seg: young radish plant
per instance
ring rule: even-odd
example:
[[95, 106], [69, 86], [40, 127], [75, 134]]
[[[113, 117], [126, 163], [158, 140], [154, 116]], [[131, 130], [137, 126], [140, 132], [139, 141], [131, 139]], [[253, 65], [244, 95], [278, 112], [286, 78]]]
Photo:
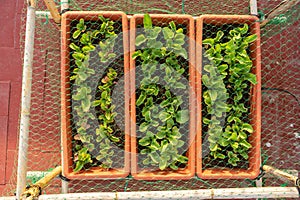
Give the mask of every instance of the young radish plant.
[[[101, 24], [99, 29], [93, 30], [87, 24], [84, 19], [80, 19], [76, 25], [76, 29], [72, 35], [73, 42], [69, 45], [72, 51], [71, 53], [75, 63], [70, 80], [74, 82], [75, 88], [72, 94], [72, 101], [77, 104], [74, 107], [76, 118], [76, 134], [73, 139], [77, 141], [75, 146], [74, 159], [75, 165], [74, 172], [78, 172], [88, 165], [93, 165], [93, 158], [90, 152], [92, 152], [95, 148], [93, 135], [89, 134], [88, 131], [90, 127], [89, 122], [90, 120], [94, 120], [95, 118], [91, 111], [95, 106], [100, 106], [103, 112], [102, 111], [99, 117], [100, 124], [96, 131], [97, 136], [96, 140], [99, 144], [101, 149], [96, 159], [102, 163], [99, 167], [107, 168], [111, 168], [112, 164], [112, 157], [114, 153], [111, 149], [111, 142], [117, 142], [120, 140], [112, 135], [113, 130], [110, 126], [114, 122], [115, 112], [113, 112], [114, 108], [111, 104], [111, 88], [117, 75], [116, 71], [110, 67], [105, 77], [100, 81], [104, 84], [99, 86], [101, 92], [101, 96], [100, 100], [92, 101], [92, 89], [87, 80], [91, 77], [96, 75], [94, 70], [89, 65], [90, 53], [96, 49], [95, 46], [99, 44], [101, 50], [98, 52], [100, 64], [106, 63], [116, 57], [116, 55], [113, 51], [114, 46], [117, 35], [114, 31], [114, 21], [107, 19], [100, 15], [99, 18]], [[99, 43], [95, 41], [100, 41]]]
[[[180, 126], [189, 121], [189, 111], [181, 108], [183, 101], [180, 95], [175, 96], [171, 91], [175, 89], [186, 89], [186, 85], [179, 81], [185, 70], [178, 58], [188, 59], [186, 50], [183, 46], [185, 43], [185, 36], [182, 28], [177, 28], [173, 20], [165, 27], [153, 26], [151, 17], [146, 13], [144, 16], [144, 33], [137, 35], [135, 43], [136, 47], [143, 46], [142, 50], [137, 50], [133, 55], [133, 59], [138, 60], [141, 64], [141, 68], [143, 76], [140, 86], [136, 102], [136, 106], [141, 110], [140, 121], [139, 131], [144, 136], [137, 141], [140, 146], [140, 153], [145, 156], [142, 163], [147, 166], [154, 166], [162, 170], [169, 168], [177, 170], [179, 166], [188, 162], [188, 158], [179, 151], [185, 143], [179, 130]], [[165, 74], [162, 78], [155, 73], [159, 68]], [[160, 80], [166, 83], [163, 87], [157, 84]]]
[[209, 143], [210, 155], [215, 159], [227, 160], [228, 164], [232, 166], [237, 166], [241, 159], [248, 160], [248, 150], [252, 147], [248, 140], [249, 134], [253, 133], [253, 128], [244, 117], [249, 115], [249, 103], [250, 84], [256, 84], [256, 76], [251, 72], [252, 64], [248, 51], [249, 44], [257, 39], [257, 35], [248, 35], [248, 25], [244, 23], [243, 27], [238, 27], [229, 31], [227, 35], [222, 31], [217, 32], [216, 37], [203, 40], [203, 44], [205, 48], [205, 56], [211, 62], [204, 66], [204, 75], [202, 75], [204, 108], [203, 115], [203, 123], [207, 128], [208, 139]]

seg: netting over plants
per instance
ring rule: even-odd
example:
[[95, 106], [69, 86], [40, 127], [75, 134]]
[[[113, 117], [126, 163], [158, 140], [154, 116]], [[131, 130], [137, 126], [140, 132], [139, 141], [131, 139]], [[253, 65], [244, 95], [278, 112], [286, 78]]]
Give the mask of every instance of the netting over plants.
[[[260, 28], [260, 20], [282, 1], [257, 2], [261, 18], [249, 15], [249, 2], [237, 0], [215, 1], [112, 1], [77, 1], [69, 1], [70, 11], [63, 13], [61, 26], [46, 18], [36, 18], [29, 138], [28, 171], [49, 171], [63, 162], [63, 173], [69, 180], [69, 192], [104, 192], [182, 190], [217, 188], [234, 188], [255, 187], [260, 173], [260, 166], [266, 164], [299, 176], [300, 166], [300, 120], [299, 30], [299, 3], [269, 22], [266, 26]], [[292, 184], [268, 175], [260, 179], [262, 186], [292, 186]], [[61, 182], [57, 178], [43, 192], [49, 194], [60, 193]], [[15, 192], [16, 170], [11, 179], [12, 185], [7, 187], [3, 195], [11, 195]], [[37, 1], [37, 10], [46, 10], [43, 1]], [[28, 184], [36, 181], [37, 176], [28, 176]], [[25, 30], [25, 14], [23, 26]]]

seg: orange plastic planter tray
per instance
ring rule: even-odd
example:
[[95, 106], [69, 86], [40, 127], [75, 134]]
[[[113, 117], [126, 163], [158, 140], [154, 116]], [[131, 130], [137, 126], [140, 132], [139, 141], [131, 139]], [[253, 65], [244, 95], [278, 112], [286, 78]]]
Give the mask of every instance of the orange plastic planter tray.
[[132, 55], [135, 51], [135, 47], [136, 29], [138, 25], [143, 26], [143, 21], [144, 15], [138, 14], [132, 17], [130, 21], [130, 80], [131, 90], [130, 101], [131, 109], [130, 107], [131, 121], [131, 172], [132, 176], [136, 179], [143, 180], [165, 180], [188, 179], [194, 177], [195, 173], [195, 112], [196, 110], [195, 105], [196, 101], [195, 90], [195, 82], [194, 78], [195, 74], [195, 58], [194, 51], [195, 53], [194, 24], [194, 20], [191, 16], [187, 15], [176, 15], [152, 14], [150, 15], [154, 26], [168, 26], [168, 22], [174, 21], [176, 25], [181, 24], [187, 27], [187, 36], [189, 37], [188, 44], [189, 70], [189, 101], [190, 121], [189, 127], [190, 131], [185, 133], [189, 136], [189, 148], [187, 151], [188, 162], [186, 167], [184, 169], [174, 170], [169, 169], [163, 170], [149, 168], [145, 169], [141, 169], [138, 165], [139, 162], [138, 157], [138, 151], [137, 147], [138, 145], [136, 129], [136, 97], [135, 93], [136, 85], [136, 65], [135, 60], [132, 59]]
[[[129, 57], [128, 26], [128, 20], [126, 14], [118, 11], [114, 12], [107, 11], [99, 12], [71, 11], [62, 15], [62, 22], [61, 26], [62, 32], [61, 61], [61, 121], [63, 157], [63, 175], [70, 179], [103, 179], [101, 178], [110, 179], [123, 178], [129, 175], [130, 168], [130, 144], [129, 109], [129, 78], [127, 75], [129, 71]], [[82, 18], [86, 21], [97, 21], [99, 14], [114, 21], [119, 21], [122, 25], [123, 49], [122, 55], [124, 58], [124, 79], [125, 119], [124, 123], [125, 125], [125, 133], [124, 160], [123, 168], [106, 170], [99, 167], [92, 167], [87, 170], [82, 170], [77, 173], [73, 173], [72, 135], [71, 108], [70, 70], [70, 50], [69, 46], [71, 37], [70, 32], [71, 28], [71, 22], [76, 19], [78, 20]]]
[[[197, 93], [197, 100], [198, 104], [197, 109], [197, 122], [196, 157], [197, 155], [196, 172], [197, 176], [204, 179], [244, 179], [246, 178], [253, 179], [257, 177], [259, 173], [260, 163], [261, 131], [261, 66], [260, 33], [260, 24], [257, 22], [258, 18], [253, 16], [225, 15], [202, 15], [196, 22], [197, 26], [196, 31], [196, 55], [197, 71], [196, 75]], [[249, 143], [253, 146], [249, 151], [249, 169], [227, 168], [211, 168], [203, 169], [202, 154], [202, 114], [201, 101], [202, 93], [201, 89], [202, 85], [201, 78], [202, 72], [202, 40], [204, 32], [203, 27], [204, 24], [209, 24], [217, 26], [228, 24], [244, 24], [246, 22], [249, 26], [250, 34], [256, 34], [259, 38], [250, 45], [251, 57], [254, 66], [252, 71], [256, 76], [258, 84], [252, 85], [251, 89], [250, 110], [250, 123], [253, 127], [254, 131], [249, 137]]]

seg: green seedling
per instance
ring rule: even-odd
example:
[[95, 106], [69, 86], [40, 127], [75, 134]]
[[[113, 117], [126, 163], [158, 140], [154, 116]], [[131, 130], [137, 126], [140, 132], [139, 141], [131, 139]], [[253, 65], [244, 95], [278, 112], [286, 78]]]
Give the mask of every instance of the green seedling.
[[[177, 171], [179, 164], [187, 164], [188, 158], [179, 153], [180, 148], [185, 144], [182, 139], [182, 135], [179, 130], [179, 125], [187, 123], [189, 119], [189, 112], [180, 108], [183, 102], [181, 96], [175, 96], [171, 94], [170, 89], [186, 89], [186, 86], [179, 81], [185, 70], [178, 61], [179, 57], [187, 58], [187, 53], [183, 46], [185, 42], [185, 36], [181, 27], [177, 29], [174, 21], [170, 22], [168, 27], [153, 26], [151, 18], [148, 14], [144, 14], [144, 33], [137, 36], [134, 44], [138, 47], [144, 45], [146, 47], [133, 53], [133, 59], [140, 59], [142, 63], [141, 67], [144, 78], [141, 81], [140, 90], [140, 94], [137, 98], [136, 103], [142, 110], [142, 117], [139, 129], [144, 135], [138, 142], [142, 148], [140, 153], [146, 155], [146, 158], [141, 162], [145, 165], [157, 166], [161, 171], [170, 168]], [[156, 84], [161, 78], [153, 74], [159, 69], [165, 72], [163, 79], [166, 83], [165, 87], [165, 93], [161, 92], [160, 87]], [[154, 101], [161, 94], [164, 99], [159, 106], [155, 105]], [[160, 64], [158, 60], [165, 60], [165, 63]], [[163, 41], [159, 41], [159, 36], [163, 36]]]
[[[227, 36], [222, 31], [218, 31], [215, 38], [208, 38], [202, 41], [206, 50], [204, 55], [210, 60], [210, 64], [204, 66], [204, 74], [202, 78], [203, 87], [207, 88], [203, 91], [204, 107], [204, 113], [203, 122], [208, 128], [208, 140], [210, 144], [210, 154], [216, 159], [223, 159], [228, 158], [228, 163], [233, 166], [237, 166], [237, 164], [242, 158], [248, 160], [248, 150], [252, 147], [248, 140], [249, 134], [253, 133], [253, 129], [251, 125], [244, 121], [244, 117], [249, 114], [249, 110], [246, 97], [249, 92], [249, 84], [257, 84], [255, 74], [251, 73], [252, 66], [252, 62], [250, 57], [247, 52], [249, 45], [257, 39], [257, 35], [252, 35], [248, 36], [248, 25], [244, 24], [243, 26], [230, 30]], [[222, 124], [222, 119], [226, 119], [224, 124]], [[231, 97], [231, 101], [227, 100]]]
[[98, 136], [96, 141], [100, 143], [101, 150], [96, 159], [102, 162], [101, 168], [110, 168], [112, 164], [111, 156], [113, 155], [113, 151], [110, 150], [110, 145], [111, 141], [116, 142], [120, 140], [113, 136], [111, 125], [117, 113], [113, 112], [114, 107], [111, 104], [111, 90], [112, 82], [116, 79], [117, 73], [113, 69], [109, 69], [106, 78], [102, 80], [103, 85], [99, 86], [101, 93], [101, 99], [93, 102], [91, 94], [92, 90], [87, 81], [90, 76], [95, 76], [95, 71], [89, 66], [90, 52], [95, 50], [95, 40], [101, 38], [99, 43], [100, 51], [98, 52], [100, 63], [105, 63], [111, 60], [117, 56], [113, 51], [117, 35], [114, 31], [114, 22], [109, 19], [99, 16], [101, 23], [100, 30], [90, 30], [85, 23], [84, 19], [80, 19], [72, 36], [74, 42], [72, 42], [69, 46], [72, 51], [72, 56], [75, 61], [75, 64], [72, 76], [69, 78], [75, 82], [73, 83], [77, 86], [72, 95], [72, 100], [78, 104], [74, 108], [78, 119], [76, 123], [77, 129], [77, 133], [74, 139], [79, 141], [85, 146], [82, 148], [75, 148], [75, 154], [78, 158], [73, 161], [77, 164], [73, 172], [78, 172], [87, 164], [92, 163], [90, 152], [91, 152], [95, 149], [93, 136], [87, 133], [89, 128], [89, 120], [94, 120], [95, 118], [91, 111], [92, 108], [99, 105], [104, 113], [99, 116], [101, 123], [96, 133]]

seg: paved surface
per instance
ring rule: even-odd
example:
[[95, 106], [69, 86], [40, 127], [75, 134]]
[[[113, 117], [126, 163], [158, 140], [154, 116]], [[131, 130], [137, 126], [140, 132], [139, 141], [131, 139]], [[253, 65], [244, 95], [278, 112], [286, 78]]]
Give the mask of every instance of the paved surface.
[[4, 188], [9, 182], [13, 169], [16, 153], [16, 149], [18, 126], [21, 91], [22, 63], [20, 48], [20, 37], [21, 15], [23, 4], [26, 1], [20, 0], [13, 1], [7, 0], [2, 0], [0, 8], [0, 61], [0, 195]]

